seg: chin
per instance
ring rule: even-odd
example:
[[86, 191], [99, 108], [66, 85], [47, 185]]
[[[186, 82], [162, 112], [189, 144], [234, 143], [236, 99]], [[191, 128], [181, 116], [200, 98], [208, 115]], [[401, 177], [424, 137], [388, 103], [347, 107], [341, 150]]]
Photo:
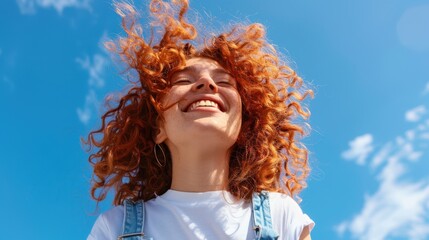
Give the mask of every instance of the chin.
[[231, 142], [231, 145], [233, 145], [237, 139], [238, 133], [233, 133], [233, 131], [227, 129], [225, 125], [221, 125], [214, 123], [211, 121], [197, 121], [196, 124], [189, 128], [187, 130], [184, 134], [191, 136], [194, 140], [203, 141], [204, 143], [209, 142], [217, 142], [219, 141], [224, 143]]

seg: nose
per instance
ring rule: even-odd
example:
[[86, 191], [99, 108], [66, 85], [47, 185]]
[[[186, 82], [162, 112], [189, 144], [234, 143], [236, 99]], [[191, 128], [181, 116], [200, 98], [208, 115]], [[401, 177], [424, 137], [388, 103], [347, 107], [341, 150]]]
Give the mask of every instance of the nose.
[[195, 84], [194, 83], [193, 90], [196, 91], [205, 91], [218, 92], [218, 87], [214, 81], [210, 76], [201, 76]]

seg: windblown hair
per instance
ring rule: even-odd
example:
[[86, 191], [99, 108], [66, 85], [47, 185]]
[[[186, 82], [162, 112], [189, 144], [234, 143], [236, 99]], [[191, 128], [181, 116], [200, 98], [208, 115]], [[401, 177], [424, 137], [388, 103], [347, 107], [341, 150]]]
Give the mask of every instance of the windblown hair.
[[[313, 92], [305, 87], [302, 80], [280, 57], [273, 46], [266, 41], [264, 28], [261, 24], [237, 25], [227, 32], [204, 38], [200, 46], [194, 46], [197, 38], [197, 31], [195, 26], [188, 22], [185, 16], [189, 8], [188, 0], [173, 0], [170, 4], [159, 0], [152, 0], [150, 4], [150, 13], [153, 18], [150, 37], [146, 40], [143, 36], [143, 28], [137, 22], [137, 12], [131, 4], [116, 3], [116, 11], [122, 18], [122, 25], [127, 35], [114, 42], [106, 42], [106, 48], [120, 56], [121, 61], [127, 65], [127, 70], [138, 73], [138, 81], [130, 81], [131, 86], [125, 95], [119, 96], [113, 105], [108, 100], [108, 109], [102, 116], [102, 124], [100, 128], [89, 133], [86, 143], [91, 151], [94, 147], [98, 149], [88, 157], [94, 169], [92, 181], [91, 194], [95, 200], [102, 201], [110, 189], [115, 189], [114, 205], [119, 205], [126, 199], [136, 200], [141, 199], [146, 201], [164, 193], [170, 188], [172, 177], [172, 166], [170, 153], [166, 151], [166, 166], [159, 166], [154, 152], [155, 138], [158, 131], [157, 123], [163, 120], [161, 113], [165, 110], [160, 101], [170, 88], [169, 78], [174, 72], [183, 68], [187, 59], [195, 57], [205, 57], [217, 61], [236, 79], [243, 106], [241, 131], [231, 153], [227, 190], [240, 199], [250, 199], [253, 192], [264, 190], [280, 192], [295, 196], [306, 186], [306, 179], [309, 173], [308, 151], [300, 141], [309, 126], [305, 121], [311, 114], [302, 102], [308, 94], [313, 96]], [[154, 32], [155, 27], [163, 31]]]

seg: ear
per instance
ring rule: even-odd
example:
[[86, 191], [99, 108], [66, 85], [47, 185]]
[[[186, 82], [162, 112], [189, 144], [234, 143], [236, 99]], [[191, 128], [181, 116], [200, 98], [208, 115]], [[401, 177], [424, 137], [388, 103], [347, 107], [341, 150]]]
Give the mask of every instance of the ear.
[[167, 136], [164, 128], [163, 127], [159, 127], [158, 130], [158, 132], [155, 137], [155, 143], [158, 144], [162, 143], [163, 142], [167, 139]]

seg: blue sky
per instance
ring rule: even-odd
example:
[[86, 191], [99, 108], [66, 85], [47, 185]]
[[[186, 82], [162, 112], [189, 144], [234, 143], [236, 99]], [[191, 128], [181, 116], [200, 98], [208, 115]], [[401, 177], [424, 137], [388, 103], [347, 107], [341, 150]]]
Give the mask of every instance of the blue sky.
[[[247, 20], [264, 24], [267, 28], [269, 40], [292, 61], [293, 66], [303, 78], [315, 87], [316, 96], [309, 104], [312, 115], [310, 120], [313, 130], [305, 141], [311, 153], [310, 157], [313, 170], [308, 187], [302, 194], [301, 206], [317, 223], [312, 239], [429, 239], [429, 87], [429, 0], [393, 1], [389, 0], [331, 1], [286, 1], [282, 0], [262, 1], [196, 1], [191, 1], [191, 7], [200, 13], [204, 21], [211, 22], [218, 27], [231, 21]], [[119, 74], [120, 69], [101, 46], [104, 40], [122, 35], [119, 17], [115, 14], [110, 0], [10, 0], [0, 2], [0, 110], [0, 188], [2, 195], [0, 199], [2, 238], [63, 239], [84, 239], [89, 232], [97, 215], [95, 203], [89, 198], [89, 185], [91, 170], [79, 139], [100, 124], [99, 117], [104, 96], [111, 91], [119, 91], [125, 87], [125, 81]], [[99, 212], [107, 210], [111, 206], [110, 199], [100, 204]], [[139, 8], [145, 10], [147, 1], [135, 1]]]

